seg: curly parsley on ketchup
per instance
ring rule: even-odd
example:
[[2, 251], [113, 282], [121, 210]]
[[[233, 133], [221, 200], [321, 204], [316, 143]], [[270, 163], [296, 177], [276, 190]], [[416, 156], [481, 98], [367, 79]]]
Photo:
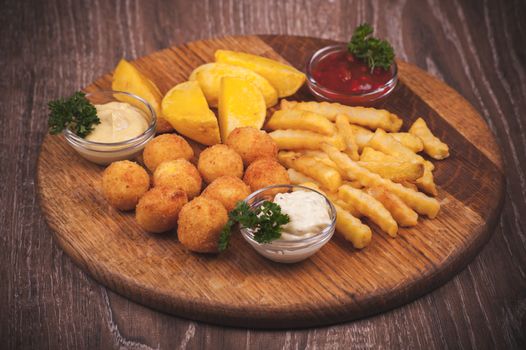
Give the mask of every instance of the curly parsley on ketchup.
[[366, 93], [380, 89], [388, 83], [393, 77], [393, 71], [390, 69], [394, 61], [394, 51], [391, 45], [387, 41], [372, 37], [373, 30], [371, 26], [367, 24], [362, 24], [356, 28], [350, 41], [345, 51], [337, 51], [329, 53], [320, 59], [315, 66], [312, 67], [312, 75], [316, 82], [325, 88], [338, 92], [348, 94], [359, 94]]

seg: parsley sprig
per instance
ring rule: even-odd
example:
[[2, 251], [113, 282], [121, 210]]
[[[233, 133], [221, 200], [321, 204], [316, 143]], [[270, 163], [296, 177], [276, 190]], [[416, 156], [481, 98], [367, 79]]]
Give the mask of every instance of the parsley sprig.
[[229, 219], [222, 231], [219, 240], [219, 251], [224, 251], [228, 246], [231, 235], [232, 228], [237, 222], [246, 228], [252, 229], [254, 233], [254, 239], [259, 243], [268, 243], [281, 237], [281, 226], [287, 224], [290, 220], [289, 215], [281, 213], [281, 209], [279, 205], [270, 201], [265, 201], [259, 206], [252, 210], [246, 202], [240, 200], [236, 206], [229, 214]]
[[48, 121], [49, 131], [52, 135], [60, 133], [66, 128], [68, 128], [79, 136], [84, 138], [86, 136], [92, 131], [95, 125], [101, 123], [96, 113], [96, 109], [92, 103], [85, 97], [85, 93], [81, 92], [77, 92], [67, 99], [60, 99], [49, 102], [48, 105], [50, 112]]
[[380, 67], [386, 70], [390, 67], [394, 59], [394, 52], [393, 48], [388, 41], [379, 39], [372, 36], [373, 29], [369, 24], [365, 23], [360, 25], [356, 28], [350, 41], [348, 44], [348, 49], [354, 56], [367, 62], [372, 71], [376, 67]]

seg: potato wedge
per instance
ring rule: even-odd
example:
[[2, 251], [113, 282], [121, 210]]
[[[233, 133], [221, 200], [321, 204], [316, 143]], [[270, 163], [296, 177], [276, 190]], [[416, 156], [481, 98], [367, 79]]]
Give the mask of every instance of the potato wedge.
[[354, 107], [343, 105], [338, 103], [322, 102], [296, 102], [288, 101], [281, 104], [282, 109], [298, 109], [313, 112], [325, 116], [331, 121], [335, 121], [337, 115], [342, 114], [346, 116], [350, 123], [360, 125], [374, 130], [380, 128], [390, 132], [397, 132], [401, 127], [403, 122], [402, 119], [386, 110], [372, 108], [370, 107]]
[[400, 162], [396, 161], [392, 162], [374, 161], [359, 161], [358, 164], [363, 167], [373, 172], [378, 174], [384, 178], [389, 179], [395, 182], [410, 181], [414, 181], [424, 175], [424, 166], [422, 163], [408, 162]]
[[449, 149], [448, 145], [444, 143], [438, 138], [432, 134], [426, 123], [422, 118], [418, 118], [412, 125], [409, 130], [409, 133], [414, 135], [421, 139], [423, 143], [425, 153], [431, 157], [435, 159], [440, 160], [449, 157]]
[[395, 220], [400, 226], [405, 227], [409, 227], [417, 225], [418, 221], [418, 214], [408, 206], [397, 196], [390, 192], [382, 186], [376, 186], [367, 189], [366, 192], [373, 197], [383, 204], [385, 208], [389, 211]]
[[344, 140], [346, 144], [346, 149], [343, 151], [348, 154], [350, 158], [356, 161], [359, 160], [358, 147], [353, 130], [349, 122], [347, 116], [340, 114], [336, 116], [335, 122], [338, 132]]
[[340, 173], [336, 170], [326, 165], [321, 163], [312, 157], [304, 156], [299, 156], [299, 157], [292, 152], [280, 152], [278, 155], [278, 159], [282, 165], [283, 165], [287, 168], [291, 168], [296, 170], [313, 179], [323, 187], [331, 191], [336, 191], [342, 183], [342, 179]]
[[302, 86], [306, 79], [305, 74], [291, 66], [271, 59], [251, 54], [226, 50], [216, 50], [215, 57], [216, 62], [229, 64], [243, 67], [251, 70], [266, 78], [277, 91], [279, 98], [292, 95]]
[[330, 136], [334, 134], [337, 128], [332, 123], [324, 117], [314, 113], [300, 110], [279, 110], [274, 113], [268, 121], [265, 127], [272, 130], [283, 129], [293, 129], [306, 130]]
[[217, 108], [221, 84], [221, 79], [226, 76], [236, 77], [248, 80], [258, 88], [263, 95], [267, 109], [277, 103], [277, 90], [271, 85], [269, 81], [252, 70], [239, 66], [221, 63], [207, 63], [196, 68], [191, 74], [189, 78], [190, 81], [198, 81], [201, 88], [210, 106]]
[[225, 142], [231, 131], [239, 127], [250, 126], [260, 130], [266, 118], [266, 107], [263, 95], [257, 87], [249, 81], [245, 79], [234, 77], [226, 76], [221, 79], [221, 85], [218, 108], [221, 139]]
[[337, 212], [336, 225], [336, 233], [340, 234], [341, 236], [352, 244], [355, 249], [362, 249], [370, 244], [372, 237], [372, 232], [370, 228], [364, 224], [356, 217], [336, 203], [333, 203]]
[[336, 148], [328, 144], [323, 144], [322, 148], [339, 167], [349, 173], [349, 176], [357, 179], [364, 187], [382, 186], [402, 199], [407, 205], [420, 214], [426, 215], [430, 218], [435, 218], [440, 209], [440, 204], [436, 199], [429, 197], [424, 194], [405, 187], [399, 184], [383, 178], [379, 175], [368, 170], [362, 167], [356, 162], [352, 161], [346, 154], [341, 152]]
[[398, 226], [396, 222], [389, 211], [384, 207], [382, 203], [362, 190], [353, 188], [352, 186], [344, 185], [339, 188], [338, 193], [339, 197], [353, 206], [362, 214], [370, 219], [381, 228], [381, 229], [392, 237], [397, 236]]
[[[157, 116], [157, 124], [156, 131], [161, 133], [173, 131], [172, 127], [163, 117], [161, 109], [161, 104], [162, 94], [156, 85], [129, 62], [124, 59], [121, 59], [114, 71], [112, 79], [112, 90], [126, 92], [134, 94], [146, 100], [153, 108]], [[125, 102], [129, 103], [147, 112], [144, 105], [129, 97], [119, 93], [116, 98]]]
[[166, 119], [179, 133], [204, 145], [211, 145], [220, 143], [220, 138], [218, 122], [214, 113], [209, 109], [204, 95], [198, 83], [194, 81], [189, 81], [177, 85], [170, 90], [163, 99], [161, 104], [162, 112]]
[[281, 129], [270, 132], [269, 134], [274, 140], [280, 149], [298, 150], [305, 149], [316, 150], [321, 148], [321, 143], [327, 143], [332, 145], [341, 150], [345, 149], [345, 144], [342, 138], [338, 135], [328, 136], [309, 131], [303, 130], [286, 129], [284, 130]]

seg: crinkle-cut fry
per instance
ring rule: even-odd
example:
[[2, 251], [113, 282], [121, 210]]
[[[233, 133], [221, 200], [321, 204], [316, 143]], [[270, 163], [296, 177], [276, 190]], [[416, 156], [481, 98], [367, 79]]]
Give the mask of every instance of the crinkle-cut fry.
[[398, 226], [395, 220], [389, 211], [384, 206], [381, 202], [376, 199], [362, 190], [353, 188], [352, 186], [344, 185], [338, 189], [338, 196], [346, 202], [347, 202], [357, 209], [360, 213], [367, 217], [380, 227], [385, 232], [392, 237], [397, 236]]
[[315, 158], [301, 155], [299, 156], [293, 152], [279, 152], [278, 159], [282, 165], [283, 165], [287, 168], [291, 168], [296, 170], [315, 180], [317, 182], [323, 187], [335, 192], [342, 183], [342, 179], [340, 173], [335, 169], [320, 162]]
[[348, 154], [351, 159], [355, 160], [359, 160], [358, 147], [353, 130], [352, 129], [347, 117], [344, 115], [340, 114], [336, 116], [335, 122], [338, 132], [344, 140], [347, 146], [344, 152]]
[[343, 105], [338, 103], [322, 102], [316, 102], [312, 101], [308, 102], [297, 102], [293, 103], [289, 102], [282, 102], [282, 108], [303, 110], [313, 112], [324, 116], [333, 122], [338, 114], [344, 114], [348, 119], [350, 123], [361, 125], [374, 130], [378, 128], [381, 128], [390, 132], [396, 132], [400, 130], [403, 122], [397, 115], [393, 114], [386, 110], [382, 109], [377, 109], [370, 107], [354, 107]]
[[408, 148], [403, 145], [390, 135], [383, 130], [377, 129], [373, 136], [369, 141], [367, 145], [371, 147], [376, 150], [392, 156], [400, 160], [423, 162], [425, 161], [422, 156], [418, 155]]
[[418, 188], [430, 195], [437, 196], [438, 194], [432, 171], [434, 167], [432, 163], [428, 161], [424, 161], [424, 171], [422, 177], [416, 179], [415, 183]]
[[320, 161], [322, 163], [333, 168], [339, 172], [342, 177], [342, 179], [349, 180], [354, 180], [348, 178], [346, 172], [339, 168], [334, 161], [331, 160], [326, 153], [320, 150], [297, 150], [303, 155], [313, 157]]
[[367, 146], [365, 147], [364, 147], [360, 156], [360, 161], [373, 162], [394, 162], [399, 161], [398, 159], [392, 156], [376, 150], [371, 147]]
[[404, 181], [400, 182], [400, 184], [407, 188], [411, 189], [415, 191], [418, 191], [418, 188], [415, 183], [408, 181]]
[[348, 241], [350, 241], [354, 248], [360, 249], [364, 248], [370, 244], [372, 236], [372, 232], [368, 225], [364, 224], [356, 217], [337, 204], [333, 203], [336, 209], [337, 214], [336, 223], [336, 232], [342, 236]]
[[279, 129], [281, 130], [276, 130], [269, 133], [280, 149], [289, 149], [291, 150], [308, 149], [314, 150], [321, 149], [321, 144], [326, 143], [330, 144], [341, 150], [345, 149], [346, 146], [344, 140], [337, 134], [330, 136], [319, 134], [311, 131], [290, 129]]
[[355, 137], [355, 141], [358, 147], [359, 152], [364, 148], [369, 141], [373, 135], [374, 133], [370, 130], [360, 126], [352, 124], [350, 124], [352, 130]]
[[284, 110], [279, 110], [273, 113], [271, 117], [266, 124], [266, 128], [273, 130], [282, 129], [296, 129], [312, 131], [329, 136], [333, 135], [336, 131], [336, 126], [325, 117], [312, 112], [300, 110], [288, 109], [282, 109]]
[[344, 185], [348, 185], [355, 188], [360, 189], [364, 187], [358, 180], [351, 180], [349, 181], [344, 181], [343, 183]]
[[390, 192], [383, 186], [376, 186], [367, 189], [366, 192], [373, 197], [382, 203], [386, 209], [390, 212], [393, 217], [398, 224], [403, 227], [409, 227], [417, 225], [418, 221], [418, 214], [408, 206], [397, 196]]
[[425, 153], [431, 157], [435, 159], [440, 160], [449, 157], [449, 149], [448, 145], [443, 142], [432, 133], [428, 127], [426, 123], [422, 118], [418, 118], [412, 125], [409, 130], [409, 133], [414, 135], [421, 139], [423, 143]]
[[349, 176], [356, 178], [364, 187], [382, 186], [402, 199], [405, 203], [419, 214], [426, 215], [430, 218], [435, 218], [440, 209], [440, 204], [436, 199], [429, 197], [424, 194], [405, 187], [399, 184], [383, 178], [379, 175], [372, 172], [360, 166], [349, 158], [346, 154], [341, 152], [336, 148], [328, 144], [323, 144], [322, 148], [339, 167], [349, 173]]
[[315, 181], [315, 180], [296, 170], [291, 168], [290, 167], [287, 171], [290, 180], [292, 184], [296, 185], [306, 183], [311, 183]]
[[404, 132], [398, 132], [394, 133], [390, 133], [390, 135], [403, 145], [412, 151], [416, 153], [420, 152], [424, 149], [424, 145], [421, 139], [410, 133]]
[[358, 164], [363, 167], [371, 171], [380, 175], [384, 178], [389, 179], [395, 182], [408, 181], [414, 181], [422, 177], [424, 173], [424, 167], [423, 163], [398, 161], [391, 162], [377, 161], [359, 161]]

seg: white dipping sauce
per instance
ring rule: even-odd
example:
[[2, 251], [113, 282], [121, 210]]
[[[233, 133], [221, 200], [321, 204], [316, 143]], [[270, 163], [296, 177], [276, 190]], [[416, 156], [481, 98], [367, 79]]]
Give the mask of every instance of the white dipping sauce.
[[331, 220], [328, 206], [324, 197], [314, 192], [308, 191], [297, 191], [289, 193], [280, 193], [275, 196], [274, 203], [278, 204], [281, 208], [281, 212], [289, 216], [290, 222], [282, 226], [281, 240], [296, 240], [310, 237], [320, 233], [323, 229], [331, 224]]

